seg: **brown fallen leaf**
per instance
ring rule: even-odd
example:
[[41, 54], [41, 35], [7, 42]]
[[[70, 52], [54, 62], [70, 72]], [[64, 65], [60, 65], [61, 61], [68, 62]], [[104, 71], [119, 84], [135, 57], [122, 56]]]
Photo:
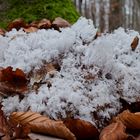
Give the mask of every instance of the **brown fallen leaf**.
[[22, 18], [17, 18], [19, 19], [16, 19], [9, 23], [8, 28], [7, 26], [8, 31], [12, 30], [14, 28], [18, 30], [22, 27], [26, 27], [27, 26], [25, 22]]
[[3, 113], [2, 109], [2, 105], [0, 103], [0, 140], [10, 140], [10, 130], [9, 130], [7, 121]]
[[50, 20], [46, 19], [43, 19], [39, 21], [38, 26], [39, 29], [47, 29], [51, 28], [51, 24]]
[[56, 27], [61, 28], [70, 27], [70, 23], [62, 18], [60, 17], [59, 17], [55, 18], [55, 19], [52, 23], [52, 27]]
[[20, 69], [17, 68], [15, 71], [12, 70], [13, 68], [9, 66], [9, 67], [1, 69], [0, 70], [0, 91], [4, 93], [6, 93], [10, 92], [10, 93], [14, 92], [18, 93], [19, 92], [23, 93], [24, 92], [27, 90], [27, 81], [25, 73]]
[[34, 21], [30, 23], [29, 26], [30, 27], [34, 27], [38, 28], [39, 21]]
[[15, 83], [21, 85], [21, 84], [25, 84], [27, 81], [25, 73], [20, 69], [17, 68], [14, 72], [12, 69], [14, 69], [10, 66], [6, 68], [1, 70], [2, 75], [0, 81], [5, 82], [3, 81], [7, 81], [7, 82], [15, 84]]
[[139, 41], [139, 39], [137, 35], [133, 40], [131, 44], [131, 47], [132, 51], [136, 51], [134, 50], [137, 48]]
[[30, 27], [22, 29], [27, 33], [36, 32], [38, 29], [35, 27]]
[[41, 115], [37, 113], [29, 112], [15, 112], [11, 114], [10, 119], [13, 123], [18, 123], [22, 125], [25, 125], [29, 124], [30, 126], [31, 131], [33, 132], [47, 134], [54, 136], [56, 136], [60, 138], [64, 138], [68, 140], [76, 140], [76, 139], [73, 133], [66, 127], [62, 121], [56, 121], [52, 120], [47, 117]]
[[76, 136], [77, 140], [92, 140], [98, 138], [99, 134], [98, 130], [97, 129], [94, 125], [89, 122], [79, 119], [67, 119], [63, 121], [67, 128]]
[[127, 140], [127, 134], [125, 132], [126, 127], [125, 127], [121, 121], [117, 121], [116, 123], [113, 123], [109, 125], [102, 130], [100, 134], [100, 140]]
[[95, 36], [94, 39], [96, 39], [101, 36], [101, 32], [97, 31]]
[[58, 67], [60, 67], [55, 63], [47, 63], [46, 66], [47, 73], [50, 75], [55, 74], [56, 71], [58, 71]]
[[54, 137], [44, 135], [36, 133], [30, 133], [29, 136], [31, 139], [32, 140], [65, 140], [63, 139], [62, 139]]
[[0, 35], [4, 36], [6, 31], [4, 29], [0, 29]]
[[31, 131], [29, 126], [27, 125], [23, 126], [18, 124], [17, 125], [13, 125], [12, 130], [13, 130], [13, 134], [12, 139], [27, 139], [30, 137], [28, 135], [30, 132]]
[[128, 110], [126, 110], [124, 111], [115, 118], [115, 120], [117, 120], [118, 122], [118, 120], [122, 122], [126, 127], [126, 128], [131, 129], [140, 129], [140, 112], [138, 113], [132, 113]]
[[[56, 63], [47, 63], [43, 65], [38, 69], [34, 70], [34, 69], [30, 72], [28, 76], [30, 80], [30, 84], [34, 86], [33, 87], [37, 85], [38, 85], [37, 88], [41, 85], [42, 84], [40, 84], [43, 79], [44, 79], [47, 73], [49, 77], [52, 77], [57, 73], [55, 72], [59, 70], [59, 65]], [[45, 81], [48, 82], [46, 83], [50, 85], [51, 83], [49, 81]]]
[[37, 122], [35, 123], [44, 121], [49, 120], [49, 118], [41, 115], [38, 113], [27, 111], [29, 112], [14, 112], [10, 115], [10, 119], [12, 122], [17, 124], [18, 123], [22, 125], [25, 125], [30, 123], [31, 122]]
[[56, 136], [60, 138], [63, 138], [67, 140], [76, 140], [75, 135], [64, 125], [62, 121], [46, 120], [48, 121], [42, 122], [36, 122], [38, 123], [34, 122], [31, 122], [29, 123], [32, 131], [33, 132], [47, 134], [51, 135], [52, 136]]
[[90, 73], [88, 73], [88, 74], [84, 76], [84, 79], [87, 81], [91, 81], [95, 80], [95, 75], [93, 75]]

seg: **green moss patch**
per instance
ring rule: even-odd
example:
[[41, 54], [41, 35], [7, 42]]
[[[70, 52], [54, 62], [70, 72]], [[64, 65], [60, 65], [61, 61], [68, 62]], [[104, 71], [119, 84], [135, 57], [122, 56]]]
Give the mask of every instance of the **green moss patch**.
[[36, 20], [42, 19], [43, 18], [47, 18], [51, 20], [54, 20], [54, 18], [59, 16], [67, 20], [71, 23], [73, 23], [78, 19], [79, 15], [74, 6], [71, 0], [5, 0], [7, 1], [0, 0], [0, 4], [3, 6], [0, 10], [0, 27], [6, 28], [7, 24], [11, 21], [17, 18], [24, 18], [26, 22], [30, 22]]

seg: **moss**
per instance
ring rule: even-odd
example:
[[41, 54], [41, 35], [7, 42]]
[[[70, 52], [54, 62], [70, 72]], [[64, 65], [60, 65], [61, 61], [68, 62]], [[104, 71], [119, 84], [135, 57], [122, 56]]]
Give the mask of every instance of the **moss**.
[[[23, 18], [28, 22], [35, 20], [38, 20], [43, 18], [47, 18], [51, 20], [54, 20], [54, 18], [59, 16], [67, 20], [71, 23], [73, 23], [78, 19], [79, 15], [74, 6], [71, 0], [7, 0], [7, 7], [2, 10], [0, 10], [0, 27], [4, 27], [5, 28], [10, 21], [15, 19], [18, 18]], [[1, 2], [2, 0], [0, 1]]]

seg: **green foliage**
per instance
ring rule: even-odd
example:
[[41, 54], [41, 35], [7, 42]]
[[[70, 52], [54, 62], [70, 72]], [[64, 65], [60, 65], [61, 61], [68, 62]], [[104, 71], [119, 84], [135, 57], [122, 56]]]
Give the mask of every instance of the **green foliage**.
[[7, 0], [7, 4], [8, 8], [4, 8], [4, 9], [0, 11], [0, 27], [4, 27], [5, 28], [10, 21], [15, 19], [18, 18], [23, 18], [27, 21], [25, 22], [30, 22], [34, 20], [38, 20], [43, 18], [47, 18], [51, 20], [54, 20], [54, 18], [59, 16], [67, 20], [71, 23], [73, 23], [78, 19], [79, 15], [74, 6], [71, 0]]

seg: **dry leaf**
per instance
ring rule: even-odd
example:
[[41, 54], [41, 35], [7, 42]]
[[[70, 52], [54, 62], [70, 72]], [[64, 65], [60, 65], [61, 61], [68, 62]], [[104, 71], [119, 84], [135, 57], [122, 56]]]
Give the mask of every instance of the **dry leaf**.
[[29, 123], [31, 127], [32, 132], [47, 134], [52, 135], [50, 136], [55, 136], [61, 138], [63, 138], [69, 140], [76, 140], [76, 139], [73, 133], [64, 125], [62, 121], [46, 120], [48, 121], [40, 122], [35, 123], [37, 122], [31, 122]]
[[[54, 63], [49, 63], [45, 64], [39, 69], [34, 70], [29, 73], [30, 80], [30, 84], [32, 85], [36, 84], [35, 85], [39, 83], [45, 78], [46, 74], [47, 74], [51, 77], [53, 77], [55, 75], [58, 68], [58, 65]], [[47, 80], [46, 82], [48, 82]]]
[[36, 32], [38, 29], [35, 27], [30, 27], [22, 29], [27, 33]]
[[30, 27], [34, 27], [38, 28], [39, 21], [34, 21], [30, 23], [29, 26]]
[[127, 140], [127, 134], [125, 132], [126, 127], [125, 127], [121, 121], [117, 121], [116, 123], [113, 123], [109, 125], [102, 130], [100, 134], [100, 140]]
[[31, 139], [32, 140], [65, 140], [63, 139], [62, 139], [54, 137], [43, 135], [35, 133], [30, 133], [29, 136]]
[[41, 115], [39, 113], [29, 112], [13, 112], [10, 117], [10, 119], [12, 122], [17, 124], [18, 123], [22, 125], [25, 125], [30, 123], [31, 122], [37, 122], [35, 123], [39, 122], [42, 122], [48, 120], [49, 120], [49, 118]]
[[23, 93], [24, 92], [27, 90], [27, 81], [26, 76], [23, 71], [17, 68], [15, 71], [12, 70], [13, 68], [9, 66], [10, 67], [8, 67], [4, 69], [4, 68], [0, 70], [0, 91], [4, 93], [6, 93], [10, 92], [10, 93], [14, 92], [18, 93], [19, 92]]
[[3, 35], [1, 36], [5, 35], [5, 31], [6, 32], [4, 29], [0, 29], [0, 35]]
[[16, 139], [25, 139], [29, 138], [28, 134], [30, 133], [30, 127], [27, 125], [23, 126], [18, 124], [14, 126], [13, 126], [12, 130], [13, 128], [13, 137], [11, 138]]
[[56, 19], [52, 22], [52, 26], [55, 27], [62, 28], [66, 27], [70, 27], [70, 23], [62, 18], [60, 17], [59, 17], [55, 18]]
[[101, 32], [97, 31], [95, 36], [94, 39], [96, 39], [101, 36]]
[[76, 139], [73, 133], [71, 133], [69, 129], [64, 125], [62, 121], [56, 121], [52, 120], [47, 117], [41, 115], [37, 113], [29, 112], [15, 112], [11, 114], [10, 119], [13, 122], [18, 123], [22, 125], [26, 125], [29, 124], [30, 126], [31, 131], [33, 132], [47, 134], [54, 136], [61, 137], [59, 138], [64, 138], [68, 140], [76, 140]]
[[11, 29], [16, 28], [18, 30], [22, 27], [26, 27], [26, 25], [25, 21], [21, 18], [17, 19], [16, 19], [10, 23], [9, 23], [8, 27], [8, 31], [13, 30]]
[[50, 20], [46, 19], [41, 19], [43, 20], [39, 21], [38, 26], [39, 29], [47, 29], [51, 28], [51, 24]]
[[46, 65], [46, 69], [48, 74], [50, 74], [55, 73], [57, 69], [56, 66], [58, 64], [49, 63], [47, 64]]
[[91, 81], [95, 80], [95, 75], [94, 75], [90, 73], [88, 73], [88, 74], [84, 76], [84, 79], [87, 81]]
[[136, 47], [137, 47], [139, 42], [139, 38], [136, 36], [133, 40], [131, 44], [131, 47], [132, 51], [135, 51]]
[[1, 108], [2, 108], [2, 105], [0, 105], [0, 140], [5, 140], [3, 139], [8, 140], [10, 140], [10, 137], [9, 132], [10, 132], [8, 126], [8, 124], [5, 117]]
[[26, 83], [27, 81], [26, 76], [22, 70], [17, 68], [15, 71], [12, 70], [13, 68], [9, 66], [9, 67], [6, 68], [1, 70], [2, 75], [0, 81], [5, 82], [6, 81], [10, 83], [21, 85]]
[[88, 140], [93, 139], [91, 140], [98, 138], [99, 134], [98, 130], [97, 129], [94, 125], [89, 122], [83, 120], [77, 119], [67, 119], [63, 121], [65, 122], [64, 123], [68, 129], [70, 129], [71, 132], [76, 136], [77, 140]]
[[140, 129], [140, 113], [132, 113], [128, 110], [126, 110], [124, 111], [115, 118], [115, 120], [119, 120], [127, 127], [125, 128], [132, 129]]

